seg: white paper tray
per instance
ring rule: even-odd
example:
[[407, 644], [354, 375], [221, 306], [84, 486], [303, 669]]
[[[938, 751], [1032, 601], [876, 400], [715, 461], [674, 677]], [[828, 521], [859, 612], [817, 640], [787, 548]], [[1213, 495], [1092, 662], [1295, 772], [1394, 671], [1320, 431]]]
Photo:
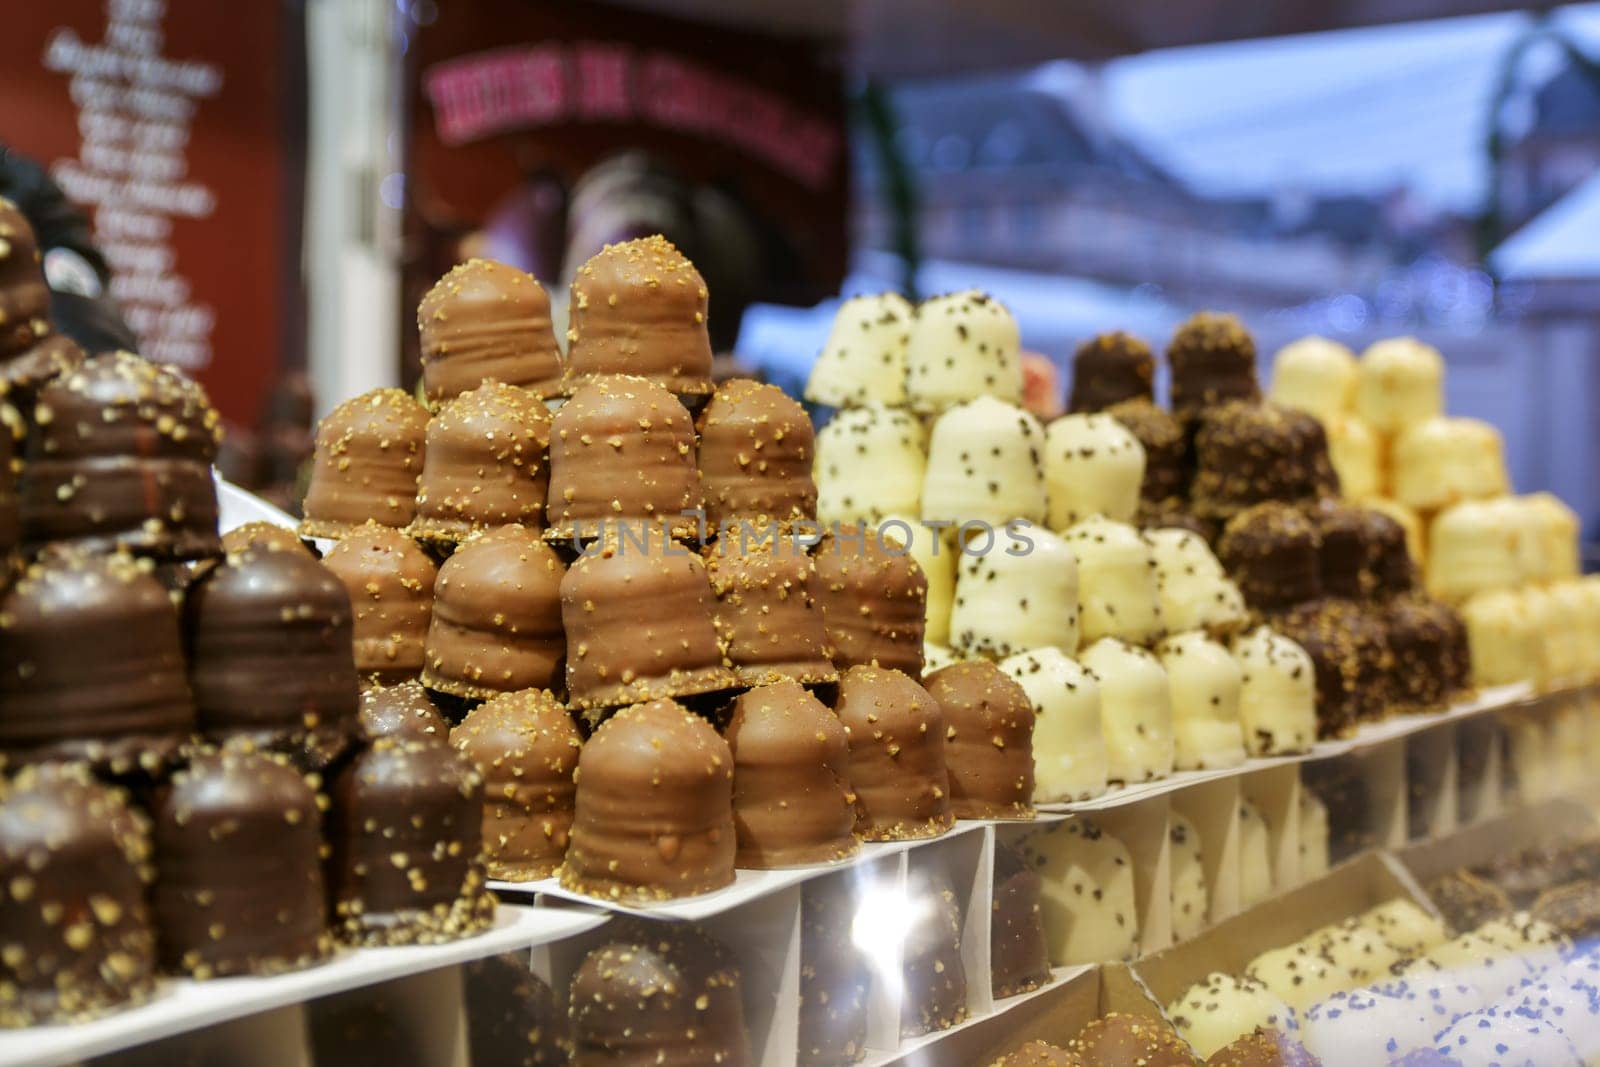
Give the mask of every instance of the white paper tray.
[[532, 908], [504, 905], [498, 909], [494, 928], [474, 937], [443, 945], [343, 950], [325, 964], [298, 972], [266, 978], [238, 977], [199, 982], [183, 979], [162, 979], [153, 1000], [94, 1021], [68, 1026], [50, 1026], [0, 1032], [0, 1067], [57, 1067], [227, 1021], [353, 989], [566, 938], [603, 924], [607, 916], [592, 909]]

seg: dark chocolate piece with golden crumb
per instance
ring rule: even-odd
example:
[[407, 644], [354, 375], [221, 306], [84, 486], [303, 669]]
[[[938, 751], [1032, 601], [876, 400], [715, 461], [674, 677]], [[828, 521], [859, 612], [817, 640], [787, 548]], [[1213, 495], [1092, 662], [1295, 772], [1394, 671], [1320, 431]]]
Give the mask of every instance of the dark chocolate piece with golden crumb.
[[1337, 489], [1336, 483], [1330, 486], [1325, 436], [1315, 419], [1295, 410], [1272, 404], [1237, 401], [1203, 411], [1194, 440], [1195, 472], [1191, 487], [1191, 503], [1197, 514], [1222, 522], [1254, 505], [1269, 501], [1308, 502]]
[[1253, 338], [1236, 316], [1204, 311], [1194, 315], [1179, 326], [1168, 346], [1166, 355], [1171, 371], [1171, 396], [1173, 412], [1181, 419], [1188, 419], [1206, 409], [1233, 400], [1258, 401], [1261, 395], [1256, 373], [1256, 346]]
[[1205, 1062], [1205, 1067], [1321, 1067], [1322, 1061], [1297, 1041], [1282, 1032], [1261, 1027], [1256, 1029], [1213, 1053]]
[[1074, 354], [1068, 411], [1072, 413], [1090, 413], [1102, 411], [1118, 403], [1133, 400], [1153, 401], [1155, 361], [1149, 345], [1141, 339], [1120, 331], [1097, 334], [1079, 345]]
[[1281, 611], [1321, 597], [1320, 563], [1321, 537], [1316, 525], [1298, 507], [1273, 501], [1257, 505], [1229, 519], [1217, 544], [1217, 557], [1240, 589], [1250, 607], [1261, 612]]
[[873, 975], [867, 956], [854, 943], [852, 932], [860, 901], [855, 877], [849, 873], [803, 882], [801, 892], [801, 975], [798, 1036], [799, 1063], [808, 1067], [846, 1067], [865, 1057], [868, 1022], [868, 999]]
[[472, 1063], [500, 1067], [563, 1067], [570, 1062], [571, 1049], [566, 1026], [552, 988], [531, 970], [526, 951], [471, 961], [463, 967], [463, 1002], [466, 1012], [468, 1046]]
[[450, 726], [419, 681], [413, 679], [390, 686], [371, 686], [362, 690], [358, 715], [358, 728], [362, 740], [370, 742], [385, 737], [396, 737], [414, 740], [446, 742], [449, 738]]
[[50, 291], [43, 269], [37, 237], [25, 213], [9, 199], [0, 196], [0, 360], [25, 352], [51, 334]]
[[370, 521], [401, 530], [415, 519], [417, 480], [424, 465], [428, 411], [409, 394], [399, 389], [375, 389], [345, 401], [319, 422], [315, 437], [314, 457], [299, 532], [306, 537], [339, 539]]
[[1179, 422], [1170, 414], [1147, 399], [1132, 399], [1113, 404], [1105, 410], [1139, 440], [1144, 449], [1146, 461], [1141, 487], [1141, 500], [1147, 503], [1181, 499], [1187, 492], [1190, 461], [1188, 438]]
[[1033, 1040], [994, 1061], [989, 1067], [1083, 1067], [1083, 1061], [1075, 1052], [1038, 1040]]
[[552, 327], [548, 295], [534, 276], [500, 262], [475, 258], [457, 265], [437, 281], [420, 302], [417, 312], [424, 389], [430, 405], [440, 405], [489, 381], [526, 388], [537, 397], [559, 396], [563, 365]]
[[949, 875], [943, 869], [914, 867], [910, 874], [907, 891], [908, 925], [903, 942], [901, 965], [903, 986], [900, 1030], [903, 1038], [951, 1028], [967, 1018], [967, 980], [961, 954], [962, 910]]
[[1086, 1067], [1197, 1067], [1200, 1061], [1168, 1023], [1157, 1019], [1113, 1012], [1086, 1025], [1069, 1044], [1069, 1049], [1076, 1053]]
[[1050, 981], [1051, 972], [1041, 907], [1041, 878], [1014, 848], [997, 842], [995, 848], [990, 928], [991, 992], [997, 999], [1036, 989]]
[[251, 549], [282, 551], [297, 551], [315, 558], [312, 552], [293, 529], [266, 521], [252, 521], [231, 529], [221, 536], [221, 546], [224, 553], [236, 553]]

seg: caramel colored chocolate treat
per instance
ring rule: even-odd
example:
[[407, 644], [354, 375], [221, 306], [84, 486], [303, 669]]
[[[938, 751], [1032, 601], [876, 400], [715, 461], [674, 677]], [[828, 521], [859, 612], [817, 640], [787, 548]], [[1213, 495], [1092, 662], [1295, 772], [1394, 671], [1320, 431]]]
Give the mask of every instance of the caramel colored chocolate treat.
[[1365, 601], [1377, 592], [1378, 566], [1381, 547], [1376, 541], [1374, 524], [1369, 515], [1379, 515], [1329, 497], [1306, 509], [1306, 516], [1317, 526], [1320, 539], [1319, 560], [1320, 583], [1323, 595]]
[[315, 789], [285, 760], [247, 750], [226, 750], [200, 753], [159, 790], [151, 811], [157, 870], [152, 906], [162, 965], [167, 970], [202, 979], [239, 974], [271, 974], [305, 967], [331, 950], [321, 858], [320, 816]]
[[990, 928], [991, 992], [997, 999], [1036, 989], [1050, 980], [1050, 968], [1040, 901], [1041, 879], [1016, 850], [998, 842], [995, 848]]
[[450, 727], [419, 681], [413, 679], [390, 686], [374, 686], [362, 690], [358, 718], [359, 731], [362, 739], [370, 742], [387, 736], [422, 741], [430, 740], [445, 741], [449, 735]]
[[6, 947], [0, 965], [0, 1029], [83, 1021], [151, 993], [157, 946], [145, 902], [145, 886], [150, 877], [150, 846], [143, 819], [127, 805], [123, 793], [97, 783], [81, 765], [57, 765], [25, 769], [8, 781], [0, 778], [0, 886], [0, 924]]
[[938, 702], [912, 678], [899, 671], [860, 665], [846, 671], [841, 682], [835, 711], [850, 733], [850, 783], [855, 794], [857, 833], [865, 840], [898, 840], [939, 836], [953, 825], [946, 755], [946, 725]]
[[87, 357], [83, 350], [75, 341], [61, 334], [50, 334], [19, 354], [0, 362], [0, 385], [9, 401], [21, 411], [32, 411], [39, 389], [49, 382], [69, 375], [80, 367]]
[[665, 1067], [747, 1067], [751, 1062], [742, 1002], [740, 969], [732, 953], [693, 924], [636, 922], [617, 925], [608, 941], [588, 954], [575, 973], [568, 996], [575, 1064], [658, 1065]]
[[1035, 1039], [996, 1060], [989, 1067], [1083, 1067], [1083, 1062], [1074, 1052]]
[[581, 749], [577, 775], [576, 813], [560, 882], [567, 888], [602, 898], [635, 901], [665, 900], [708, 892], [730, 884], [734, 878], [736, 835], [732, 806], [734, 761], [729, 746], [708, 723], [669, 699], [623, 708], [603, 723]]
[[926, 578], [903, 548], [886, 546], [874, 529], [861, 527], [846, 527], [823, 536], [815, 552], [816, 589], [836, 667], [842, 671], [857, 665], [875, 665], [917, 677], [921, 675], [925, 624]]
[[902, 947], [901, 1037], [912, 1037], [949, 1028], [965, 1020], [967, 1013], [967, 982], [961, 954], [962, 911], [949, 875], [939, 868], [914, 868], [908, 877], [907, 908], [910, 915]]
[[300, 533], [307, 537], [339, 538], [370, 521], [397, 528], [407, 527], [415, 517], [417, 481], [424, 464], [428, 411], [402, 389], [374, 389], [339, 405], [319, 423]]
[[946, 730], [945, 754], [948, 771], [951, 811], [958, 819], [1031, 818], [1033, 813], [1034, 767], [1032, 736], [1035, 715], [1032, 701], [1021, 685], [990, 661], [972, 660], [945, 667], [924, 680], [927, 691], [941, 707]]
[[1172, 415], [1144, 398], [1120, 402], [1107, 408], [1106, 412], [1124, 426], [1141, 444], [1145, 453], [1145, 465], [1140, 490], [1142, 501], [1157, 502], [1181, 497], [1186, 491], [1188, 463], [1188, 442], [1180, 424]]
[[1421, 595], [1395, 597], [1380, 610], [1395, 670], [1389, 675], [1399, 706], [1417, 710], [1436, 710], [1458, 693], [1463, 684], [1460, 641], [1466, 629], [1456, 612], [1449, 606]]
[[1380, 719], [1387, 711], [1391, 699], [1390, 660], [1383, 624], [1378, 616], [1349, 602], [1321, 601], [1294, 610], [1274, 620], [1273, 626], [1302, 647], [1312, 661], [1316, 680], [1318, 737], [1324, 739], [1347, 735], [1357, 722]]
[[224, 553], [235, 553], [253, 549], [299, 552], [312, 556], [311, 551], [293, 529], [265, 521], [251, 521], [224, 533], [221, 538], [221, 546]]
[[1234, 400], [1256, 401], [1261, 397], [1256, 375], [1256, 348], [1253, 338], [1235, 316], [1201, 311], [1181, 324], [1168, 345], [1166, 356], [1171, 370], [1171, 395], [1173, 411], [1181, 418], [1190, 417], [1224, 402]]
[[815, 519], [817, 512], [817, 488], [811, 472], [816, 450], [813, 424], [803, 408], [778, 388], [743, 378], [722, 384], [698, 417], [698, 465], [704, 490], [707, 524], [717, 530], [725, 523], [746, 523], [760, 530], [770, 524]]
[[562, 373], [561, 356], [552, 330], [549, 297], [534, 276], [502, 263], [474, 258], [453, 267], [426, 293], [417, 310], [424, 388], [430, 405], [439, 405], [490, 381], [525, 387], [539, 397], [559, 396]]
[[571, 283], [567, 384], [569, 392], [600, 375], [624, 374], [640, 376], [679, 396], [711, 393], [712, 352], [707, 327], [708, 291], [699, 271], [668, 240], [658, 235], [607, 246], [579, 267]]
[[666, 527], [678, 538], [696, 534], [696, 519], [680, 513], [703, 507], [702, 488], [696, 462], [694, 427], [690, 414], [674, 396], [659, 385], [640, 378], [616, 376], [586, 381], [559, 410], [552, 421], [550, 450], [551, 476], [546, 517], [552, 536], [594, 538], [601, 536], [604, 528]]
[[337, 933], [348, 943], [365, 946], [442, 943], [478, 933], [492, 923], [496, 902], [486, 890], [482, 841], [483, 778], [470, 761], [446, 745], [390, 737], [373, 742], [348, 763], [332, 782], [325, 831], [332, 852], [327, 871]]
[[1309, 500], [1319, 495], [1333, 475], [1326, 453], [1326, 439], [1315, 419], [1300, 412], [1274, 405], [1237, 402], [1210, 409], [1203, 414], [1195, 440], [1196, 471], [1192, 487], [1192, 499], [1197, 514], [1224, 520], [1255, 504], [1270, 501], [1292, 502]]
[[463, 1003], [466, 1011], [467, 1033], [470, 1062], [505, 1067], [563, 1067], [569, 1063], [571, 1051], [566, 1022], [559, 1009], [554, 992], [546, 982], [532, 972], [526, 951], [471, 961], [463, 966]]
[[26, 433], [26, 428], [16, 410], [10, 404], [0, 403], [0, 562], [7, 562], [21, 541], [21, 527], [17, 489], [17, 483], [21, 468], [20, 452]]
[[441, 566], [434, 587], [434, 603], [426, 640], [422, 683], [432, 690], [479, 700], [524, 689], [550, 689], [559, 686], [566, 649], [559, 594], [567, 571], [558, 556], [532, 532], [520, 526], [507, 526], [482, 534], [466, 542]]
[[712, 619], [739, 684], [760, 685], [788, 678], [809, 684], [836, 681], [822, 609], [817, 600], [814, 563], [800, 540], [780, 534], [764, 540], [756, 533], [747, 538], [736, 532], [706, 550], [706, 568], [715, 598]]
[[560, 585], [561, 615], [568, 641], [566, 680], [571, 706], [587, 710], [732, 688], [738, 680], [726, 663], [714, 621], [712, 588], [703, 563], [689, 548], [669, 541], [657, 529], [640, 541], [627, 532], [611, 537], [574, 563]]
[[805, 881], [801, 888], [801, 954], [798, 1062], [806, 1067], [846, 1067], [865, 1057], [868, 1020], [868, 998], [872, 977], [869, 961], [850, 936], [859, 905], [854, 878], [849, 874]]
[[485, 782], [483, 835], [489, 877], [512, 881], [531, 881], [555, 873], [567, 848], [573, 817], [576, 787], [574, 777], [582, 740], [569, 712], [547, 691], [528, 690], [496, 696], [469, 713], [449, 734], [449, 742], [476, 765]]
[[736, 863], [741, 868], [769, 869], [833, 861], [853, 855], [859, 848], [854, 836], [855, 816], [849, 782], [849, 732], [836, 716], [797, 682], [788, 680], [751, 689], [737, 697], [725, 736], [734, 758], [733, 814], [738, 840]]
[[171, 599], [147, 569], [120, 557], [90, 557], [73, 554], [49, 558], [33, 566], [0, 600], [0, 748], [16, 759], [87, 759], [121, 774], [138, 766], [153, 771], [195, 730], [194, 705], [185, 675], [179, 620]]
[[1317, 527], [1301, 510], [1285, 504], [1264, 503], [1239, 514], [1229, 521], [1216, 548], [1218, 557], [1243, 594], [1248, 605], [1258, 611], [1274, 611], [1321, 597], [1320, 564], [1321, 538]]
[[121, 548], [158, 559], [193, 559], [218, 553], [217, 502], [211, 468], [220, 438], [220, 420], [200, 386], [170, 369], [122, 351], [89, 359], [72, 374], [43, 386], [35, 402], [19, 495], [23, 539], [31, 547], [69, 541], [98, 552]]
[[1459, 932], [1471, 931], [1494, 919], [1510, 915], [1513, 909], [1513, 903], [1507, 894], [1492, 882], [1466, 870], [1460, 870], [1444, 876], [1426, 887], [1430, 899], [1452, 929]]
[[329, 550], [322, 564], [346, 587], [353, 613], [353, 644], [356, 666], [361, 675], [388, 684], [417, 677], [423, 669], [425, 643], [432, 613], [438, 565], [409, 538], [390, 527], [371, 522], [351, 531]]
[[1068, 1048], [1079, 1056], [1085, 1067], [1193, 1067], [1199, 1062], [1181, 1037], [1163, 1020], [1113, 1012], [1087, 1024], [1071, 1042]]
[[1150, 347], [1143, 340], [1122, 331], [1098, 334], [1079, 345], [1074, 355], [1072, 367], [1072, 382], [1068, 408], [1071, 413], [1098, 413], [1120, 402], [1132, 400], [1153, 400], [1155, 362]]
[[360, 684], [353, 661], [351, 600], [341, 582], [317, 561], [298, 553], [253, 550], [232, 556], [200, 577], [187, 593], [184, 612], [189, 668], [201, 732], [216, 740], [245, 735], [267, 746], [312, 751], [340, 747], [355, 731]]
[[418, 482], [415, 518], [409, 526], [410, 535], [428, 540], [458, 542], [474, 532], [510, 524], [543, 527], [550, 472], [547, 460], [552, 422], [546, 405], [530, 390], [490, 381], [448, 401], [428, 423], [424, 464]]
[[1321, 1067], [1323, 1061], [1313, 1055], [1296, 1040], [1277, 1030], [1259, 1027], [1215, 1052], [1205, 1062], [1205, 1067]]
[[0, 196], [0, 358], [23, 352], [50, 334], [50, 291], [45, 278], [36, 236], [24, 212], [10, 200]]

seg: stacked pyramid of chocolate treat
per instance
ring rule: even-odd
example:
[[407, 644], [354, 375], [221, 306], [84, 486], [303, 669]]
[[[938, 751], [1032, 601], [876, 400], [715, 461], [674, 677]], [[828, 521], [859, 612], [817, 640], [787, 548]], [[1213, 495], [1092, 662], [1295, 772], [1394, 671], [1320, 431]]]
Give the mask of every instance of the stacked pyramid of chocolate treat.
[[446, 747], [360, 739], [350, 600], [343, 584], [285, 529], [244, 529], [221, 539], [211, 465], [219, 440], [218, 418], [200, 387], [171, 370], [122, 351], [88, 357], [48, 331], [47, 291], [32, 234], [14, 206], [0, 199], [0, 424], [0, 527], [5, 564], [0, 595], [0, 879], [0, 1027], [79, 1021], [148, 995], [160, 973], [201, 978], [292, 969], [326, 958], [336, 938], [360, 944], [441, 940], [480, 930], [493, 915], [480, 853], [482, 781], [471, 764]]
[[1436, 349], [1412, 337], [1391, 338], [1374, 343], [1359, 358], [1337, 342], [1310, 336], [1286, 346], [1275, 356], [1272, 397], [1316, 415], [1327, 429], [1331, 456], [1347, 495], [1391, 515], [1401, 524], [1430, 594], [1457, 607], [1469, 635], [1473, 682], [1487, 686], [1532, 679], [1541, 689], [1556, 690], [1600, 679], [1600, 579], [1580, 577], [1578, 518], [1552, 493], [1512, 495], [1499, 432], [1483, 421], [1444, 414], [1444, 360]]

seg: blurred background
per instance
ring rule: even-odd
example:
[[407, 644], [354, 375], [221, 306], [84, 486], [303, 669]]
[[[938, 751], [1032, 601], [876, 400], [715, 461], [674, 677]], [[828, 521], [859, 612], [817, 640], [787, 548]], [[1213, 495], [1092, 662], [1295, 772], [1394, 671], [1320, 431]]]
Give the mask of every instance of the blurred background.
[[[82, 215], [109, 268], [108, 287], [147, 355], [181, 365], [205, 382], [229, 423], [228, 474], [289, 504], [315, 416], [356, 391], [416, 380], [415, 304], [434, 279], [462, 257], [488, 255], [536, 273], [561, 305], [570, 272], [605, 242], [663, 231], [699, 265], [712, 292], [712, 339], [733, 365], [798, 391], [841, 295], [894, 287], [916, 296], [976, 285], [1014, 309], [1027, 347], [1065, 372], [1074, 347], [1092, 333], [1121, 327], [1160, 344], [1196, 308], [1234, 310], [1257, 334], [1265, 372], [1278, 345], [1314, 332], [1358, 349], [1386, 334], [1416, 333], [1447, 355], [1450, 411], [1489, 419], [1501, 428], [1518, 490], [1555, 490], [1600, 530], [1600, 3], [1533, 8], [1490, 0], [1201, 0], [1177, 5], [1149, 0], [809, 0], [639, 0], [627, 4], [534, 0], [55, 0], [11, 10], [0, 44], [0, 143], [7, 156], [36, 161]], [[56, 288], [92, 282], [65, 253], [46, 265]]]

